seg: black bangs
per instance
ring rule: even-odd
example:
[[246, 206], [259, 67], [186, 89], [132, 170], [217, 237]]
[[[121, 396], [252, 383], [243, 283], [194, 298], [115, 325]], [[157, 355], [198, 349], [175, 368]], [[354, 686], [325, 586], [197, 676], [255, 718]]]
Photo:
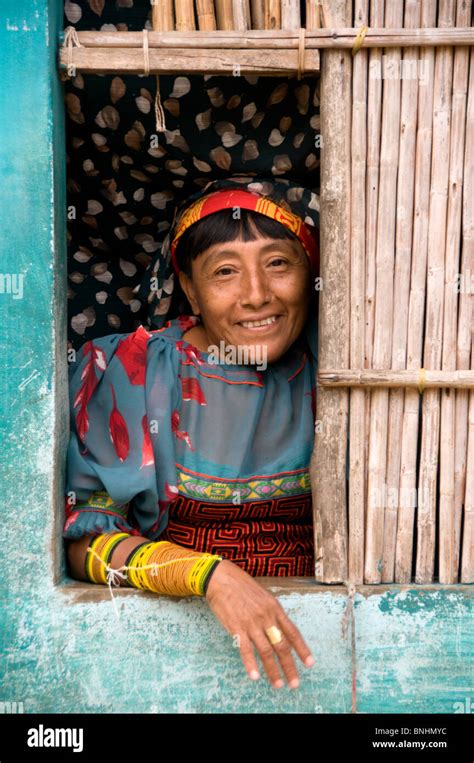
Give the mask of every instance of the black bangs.
[[256, 230], [262, 237], [271, 238], [277, 240], [288, 239], [298, 241], [297, 237], [289, 230], [279, 222], [259, 213], [244, 209], [240, 209], [240, 217], [235, 219], [233, 209], [226, 209], [214, 213], [191, 225], [182, 236], [176, 251], [176, 258], [180, 269], [191, 278], [191, 262], [200, 254], [213, 245], [238, 240], [246, 242], [257, 240]]

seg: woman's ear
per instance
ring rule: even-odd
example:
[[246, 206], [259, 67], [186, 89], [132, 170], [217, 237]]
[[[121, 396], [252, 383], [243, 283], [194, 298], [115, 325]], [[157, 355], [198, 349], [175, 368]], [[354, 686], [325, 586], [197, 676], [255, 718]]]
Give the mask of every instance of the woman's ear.
[[200, 311], [196, 297], [194, 288], [192, 280], [187, 274], [180, 270], [179, 275], [179, 282], [182, 289], [185, 294], [187, 299], [191, 306], [194, 315], [200, 315]]

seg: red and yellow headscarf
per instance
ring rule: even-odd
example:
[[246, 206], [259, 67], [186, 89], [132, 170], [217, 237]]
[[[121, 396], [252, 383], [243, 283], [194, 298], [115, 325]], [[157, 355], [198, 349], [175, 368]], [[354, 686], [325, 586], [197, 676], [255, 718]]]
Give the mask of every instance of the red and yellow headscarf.
[[277, 221], [295, 234], [310, 260], [315, 272], [319, 272], [319, 248], [316, 228], [312, 230], [301, 217], [266, 196], [258, 194], [252, 191], [237, 189], [223, 189], [208, 194], [189, 205], [182, 213], [176, 224], [170, 247], [170, 254], [172, 265], [177, 275], [180, 271], [176, 258], [176, 250], [182, 235], [190, 226], [209, 215], [222, 210], [238, 208], [246, 209], [259, 213]]
[[315, 275], [319, 275], [319, 197], [315, 191], [289, 179], [243, 175], [239, 174], [211, 181], [191, 195], [186, 195], [174, 209], [174, 217], [162, 245], [157, 250], [139, 286], [135, 291], [139, 298], [148, 304], [149, 322], [155, 328], [161, 328], [166, 320], [179, 269], [176, 259], [176, 249], [184, 232], [194, 223], [215, 212], [239, 207], [265, 215], [277, 221], [296, 235], [309, 259]]

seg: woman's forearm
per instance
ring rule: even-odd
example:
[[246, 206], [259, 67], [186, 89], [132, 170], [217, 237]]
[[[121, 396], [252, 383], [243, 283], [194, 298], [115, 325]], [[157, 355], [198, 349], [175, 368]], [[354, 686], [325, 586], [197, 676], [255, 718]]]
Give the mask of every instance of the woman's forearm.
[[70, 542], [67, 551], [71, 574], [75, 579], [104, 584], [108, 581], [107, 573], [108, 569], [119, 570], [123, 574], [113, 577], [119, 584], [179, 596], [185, 596], [191, 594], [206, 595], [208, 585], [218, 564], [223, 560], [222, 556], [190, 550], [172, 542], [152, 541], [144, 536], [133, 536], [122, 533], [109, 533], [96, 536], [89, 534], [76, 541]]
[[[75, 541], [69, 541], [67, 552], [72, 577], [76, 579], [91, 582], [86, 576], [85, 571], [85, 565], [87, 549], [95, 535], [87, 535]], [[117, 569], [123, 566], [132, 550], [138, 546], [145, 542], [149, 542], [148, 538], [141, 536], [131, 536], [121, 542], [113, 551], [111, 558], [110, 565], [113, 569]], [[125, 580], [120, 579], [120, 585], [125, 585]]]

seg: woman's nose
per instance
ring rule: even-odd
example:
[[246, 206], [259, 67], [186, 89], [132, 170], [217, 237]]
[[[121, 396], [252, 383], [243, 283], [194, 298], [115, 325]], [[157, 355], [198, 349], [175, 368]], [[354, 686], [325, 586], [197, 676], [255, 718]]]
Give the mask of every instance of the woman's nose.
[[243, 278], [241, 284], [241, 302], [243, 306], [248, 305], [254, 307], [258, 307], [270, 301], [271, 295], [268, 279], [266, 278], [265, 274], [257, 271], [252, 273], [246, 274]]

